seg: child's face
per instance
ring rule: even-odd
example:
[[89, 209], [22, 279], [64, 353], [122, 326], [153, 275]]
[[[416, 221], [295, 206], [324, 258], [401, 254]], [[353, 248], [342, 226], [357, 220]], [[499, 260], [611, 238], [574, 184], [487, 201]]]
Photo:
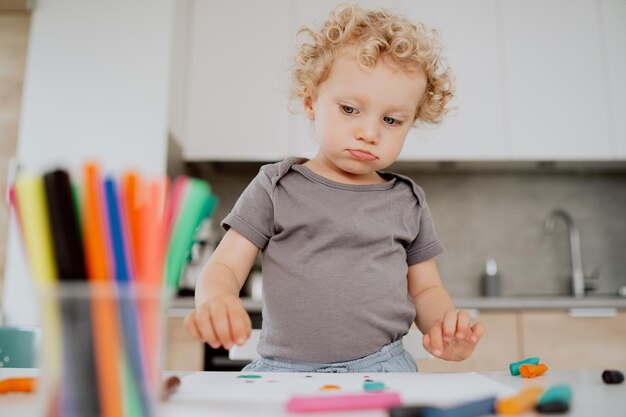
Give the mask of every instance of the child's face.
[[319, 86], [316, 98], [306, 97], [304, 103], [307, 117], [315, 122], [316, 137], [321, 147], [314, 159], [327, 169], [348, 179], [372, 179], [378, 175], [374, 171], [386, 168], [396, 160], [403, 146], [405, 138], [413, 123], [418, 104], [425, 93], [427, 83], [425, 73], [418, 68], [411, 72], [405, 72], [394, 66], [385, 58], [379, 59], [375, 67], [370, 69], [363, 68], [356, 62], [356, 55], [353, 49], [344, 49], [336, 58], [327, 79]]

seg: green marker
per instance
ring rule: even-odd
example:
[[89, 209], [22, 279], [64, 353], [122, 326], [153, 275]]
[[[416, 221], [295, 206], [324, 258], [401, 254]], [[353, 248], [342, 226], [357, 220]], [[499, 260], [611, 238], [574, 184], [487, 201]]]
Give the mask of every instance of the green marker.
[[523, 365], [528, 364], [532, 364], [536, 365], [540, 363], [540, 358], [536, 357], [531, 357], [518, 362], [511, 363], [509, 366], [510, 371], [511, 375], [515, 376], [520, 374], [519, 368]]
[[174, 224], [168, 247], [166, 262], [165, 280], [166, 286], [169, 290], [178, 288], [180, 277], [185, 263], [194, 241], [196, 230], [202, 219], [206, 217], [209, 211], [213, 209], [217, 200], [212, 200], [210, 186], [205, 182], [194, 178], [190, 178], [187, 188]]
[[258, 379], [263, 378], [259, 375], [252, 375], [249, 374], [245, 375], [239, 375], [238, 378], [251, 379]]

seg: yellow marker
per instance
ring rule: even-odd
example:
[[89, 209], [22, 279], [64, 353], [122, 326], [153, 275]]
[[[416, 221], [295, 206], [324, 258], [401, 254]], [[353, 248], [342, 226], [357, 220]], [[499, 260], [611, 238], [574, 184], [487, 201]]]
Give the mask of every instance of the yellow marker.
[[495, 408], [497, 414], [506, 415], [516, 415], [533, 409], [537, 402], [539, 397], [543, 391], [543, 387], [538, 386], [534, 386], [524, 390], [520, 394], [502, 399], [497, 401]]
[[45, 343], [44, 358], [47, 376], [53, 381], [58, 381], [60, 377], [60, 369], [61, 347], [60, 330], [61, 326], [58, 307], [54, 296], [55, 284], [58, 277], [57, 267], [54, 257], [44, 181], [42, 177], [19, 173], [15, 182], [15, 189], [22, 225], [23, 239], [30, 266], [31, 273], [39, 287], [43, 298], [41, 308]]
[[48, 216], [47, 204], [45, 193], [44, 181], [42, 177], [27, 175], [19, 173], [15, 183], [15, 189], [23, 228], [24, 240], [33, 275], [37, 282], [51, 282], [57, 279], [57, 274], [52, 245], [51, 232]]

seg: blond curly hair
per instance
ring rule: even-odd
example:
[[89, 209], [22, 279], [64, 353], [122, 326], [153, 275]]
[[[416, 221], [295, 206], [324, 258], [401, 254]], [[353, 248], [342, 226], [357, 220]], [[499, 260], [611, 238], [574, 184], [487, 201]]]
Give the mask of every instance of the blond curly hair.
[[356, 5], [341, 5], [331, 11], [326, 21], [317, 29], [304, 26], [298, 30], [297, 35], [305, 34], [310, 36], [311, 43], [302, 42], [294, 56], [291, 80], [291, 99], [303, 99], [307, 96], [315, 97], [318, 87], [327, 77], [338, 51], [347, 46], [357, 47], [357, 63], [366, 68], [373, 68], [381, 57], [391, 58], [392, 62], [405, 71], [421, 67], [427, 76], [427, 89], [418, 106], [413, 119], [437, 125], [449, 111], [449, 101], [454, 95], [453, 77], [442, 56], [437, 31], [420, 23], [416, 25], [404, 18], [386, 9], [366, 10]]

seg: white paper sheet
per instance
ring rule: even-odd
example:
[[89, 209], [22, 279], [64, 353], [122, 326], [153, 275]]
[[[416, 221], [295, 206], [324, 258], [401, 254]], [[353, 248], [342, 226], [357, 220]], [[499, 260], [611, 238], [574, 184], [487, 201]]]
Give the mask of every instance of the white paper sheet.
[[[514, 394], [515, 390], [476, 373], [390, 373], [350, 374], [256, 373], [262, 377], [258, 379], [238, 378], [239, 373], [225, 372], [200, 372], [183, 377], [181, 386], [173, 398], [176, 400], [225, 403], [230, 402], [239, 403], [284, 404], [292, 395], [332, 395], [364, 392], [363, 383], [368, 379], [385, 383], [386, 390], [398, 392], [401, 396], [405, 405], [417, 405], [450, 406], [467, 401], [476, 400], [490, 396], [502, 397]], [[319, 390], [325, 385], [338, 385], [342, 389], [326, 391]]]

